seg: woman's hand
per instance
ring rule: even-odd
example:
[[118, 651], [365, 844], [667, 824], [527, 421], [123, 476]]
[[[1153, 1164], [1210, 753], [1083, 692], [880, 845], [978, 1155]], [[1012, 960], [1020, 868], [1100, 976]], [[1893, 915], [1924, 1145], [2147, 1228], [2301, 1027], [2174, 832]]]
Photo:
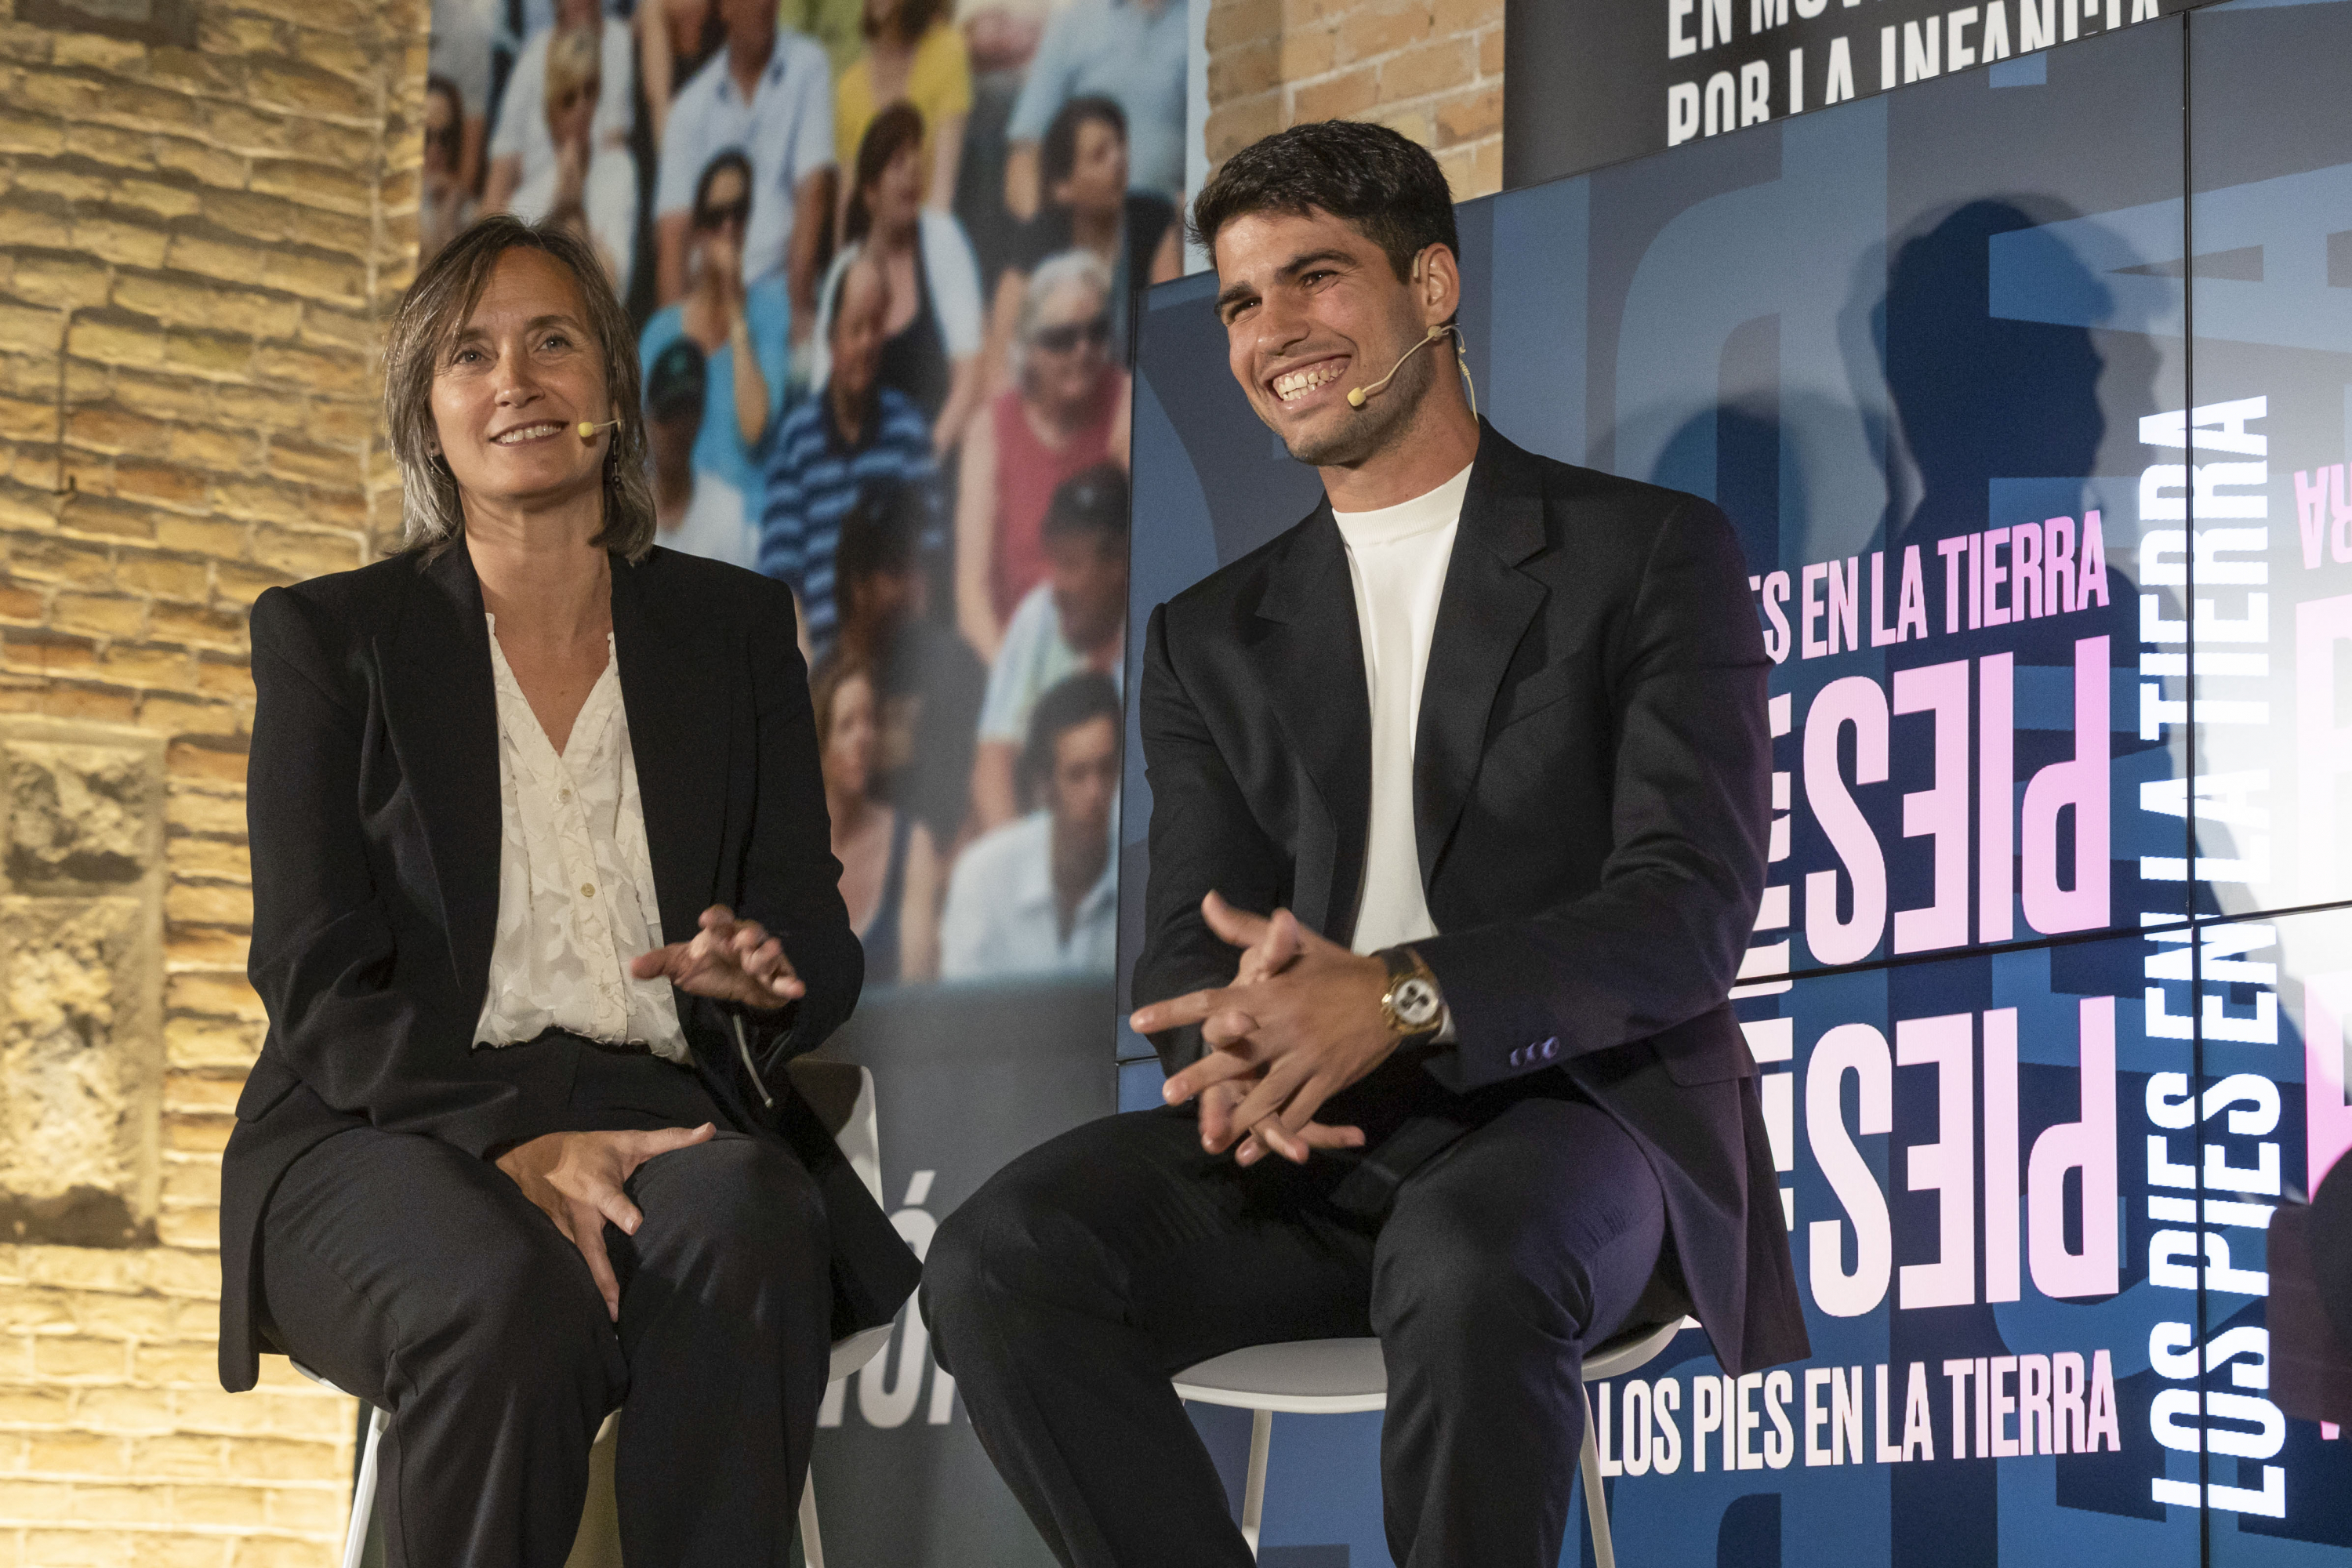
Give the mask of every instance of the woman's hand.
[[756, 1008], [777, 1009], [803, 997], [806, 989], [777, 940], [757, 921], [737, 919], [725, 905], [713, 905], [700, 915], [700, 930], [692, 940], [651, 950], [631, 961], [631, 972], [638, 980], [663, 977], [692, 994]]
[[612, 1319], [618, 1321], [620, 1289], [601, 1235], [606, 1221], [634, 1236], [643, 1216], [623, 1188], [640, 1165], [658, 1154], [708, 1142], [716, 1132], [709, 1122], [694, 1129], [667, 1129], [646, 1131], [569, 1131], [546, 1134], [516, 1146], [499, 1157], [495, 1163], [518, 1184], [526, 1197], [547, 1215], [583, 1257]]

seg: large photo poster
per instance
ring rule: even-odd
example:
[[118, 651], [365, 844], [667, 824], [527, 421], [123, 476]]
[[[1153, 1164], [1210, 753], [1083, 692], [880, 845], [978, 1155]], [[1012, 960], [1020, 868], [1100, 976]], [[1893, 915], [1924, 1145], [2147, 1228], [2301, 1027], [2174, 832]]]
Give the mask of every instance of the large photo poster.
[[[2322, 1563], [2352, 1542], [2352, 1443], [2273, 1403], [2266, 1226], [2351, 1143], [2343, 1024], [2352, 1002], [2352, 858], [2345, 834], [2352, 741], [2352, 507], [2342, 486], [2352, 412], [2352, 121], [2306, 111], [2352, 42], [2352, 5], [2231, 3], [2155, 19], [1462, 207], [1469, 359], [1487, 416], [1524, 447], [1715, 500], [1739, 531], [1768, 652], [1774, 764], [1768, 889], [1735, 998], [1751, 1047], [1813, 1353], [1805, 1363], [1728, 1379], [1692, 1331], [1646, 1367], [1590, 1391], [1622, 1560], [1678, 1563]], [[1296, 522], [1314, 502], [1316, 476], [1283, 457], [1232, 386], [1207, 283], [1187, 279], [1153, 295], [1136, 384], [1137, 540], [1131, 618]], [[1305, 1561], [1383, 1563], [1375, 1416], [1276, 1416], [1264, 1541]], [[1140, 900], [1150, 802], [1131, 739], [1121, 854], [1129, 904]], [[1149, 1104], [1159, 1069], [1130, 1037], [1124, 1098]]]
[[592, 243], [637, 322], [661, 545], [753, 567], [792, 585], [811, 670], [845, 891], [867, 947], [869, 985], [1110, 972], [1115, 918], [1109, 857], [1126, 584], [1129, 363], [1141, 294], [1180, 270], [1188, 21], [1176, 0], [436, 0], [430, 58], [423, 200], [425, 254], [481, 214], [572, 226]]
[[[1130, 370], [1144, 290], [1181, 272], [1191, 13], [1181, 0], [434, 0], [421, 198], [424, 254], [490, 212], [573, 228], [594, 247], [637, 326], [659, 545], [738, 563], [791, 585], [812, 689], [842, 889], [867, 955], [866, 1000], [830, 1053], [870, 1067], [878, 1083], [884, 1205], [917, 1250], [962, 1195], [1033, 1142], [1111, 1108], [1111, 1007], [1129, 532]], [[826, 1542], [837, 1563], [1045, 1563], [1045, 1552], [989, 1468], [911, 1307], [877, 1361], [835, 1386], [824, 1409], [814, 1477]]]

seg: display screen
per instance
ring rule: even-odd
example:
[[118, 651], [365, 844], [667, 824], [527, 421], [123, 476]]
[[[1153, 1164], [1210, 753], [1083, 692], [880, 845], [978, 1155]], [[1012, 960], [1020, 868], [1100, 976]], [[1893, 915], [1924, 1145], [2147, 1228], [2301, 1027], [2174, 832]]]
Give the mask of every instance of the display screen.
[[[2328, 89], [2352, 42], [2352, 5], [2233, 1], [1462, 207], [1466, 331], [1481, 408], [1502, 433], [1538, 453], [1708, 497], [1738, 527], [1769, 652], [1775, 774], [1769, 886], [1735, 1001], [1753, 1049], [1813, 1357], [1729, 1381], [1694, 1331], [1638, 1373], [1591, 1387], [1620, 1553], [1658, 1563], [2300, 1563], [2352, 1543], [2352, 1443], [2271, 1403], [2264, 1226], [2352, 1143], [2342, 1025], [2352, 995], [2352, 129]], [[1155, 290], [1138, 361], [1131, 628], [1171, 595], [1299, 521], [1320, 489], [1254, 418], [1230, 378], [1205, 278]], [[1381, 1563], [1375, 1415], [1278, 1421], [1265, 1541]], [[1150, 799], [1130, 715], [1122, 850], [1123, 962], [1139, 948]], [[1159, 1068], [1126, 1035], [1127, 1101], [1149, 1103]]]

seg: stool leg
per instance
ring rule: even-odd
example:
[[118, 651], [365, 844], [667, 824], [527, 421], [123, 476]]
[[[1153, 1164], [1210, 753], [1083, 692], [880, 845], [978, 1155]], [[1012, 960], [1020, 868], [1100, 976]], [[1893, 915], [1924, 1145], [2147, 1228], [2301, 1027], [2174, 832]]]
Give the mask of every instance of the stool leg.
[[358, 1568], [363, 1557], [376, 1488], [381, 1438], [388, 1424], [388, 1415], [382, 1408], [370, 1408], [366, 1435], [353, 1495], [341, 1568]]
[[1600, 1469], [1599, 1458], [1589, 1396], [1584, 1396], [1585, 1418], [1580, 1461], [1590, 1529], [1597, 1568], [1615, 1568], [1612, 1542], [1607, 1502]]
[[811, 1472], [804, 1479], [803, 1495], [799, 1507], [799, 1522], [802, 1543], [806, 1568], [825, 1568], [814, 1495], [813, 1464]]
[[1264, 1499], [1270, 1446], [1272, 1411], [1260, 1409], [1253, 1411], [1251, 1445], [1246, 1474], [1241, 1528], [1253, 1557], [1258, 1555]]

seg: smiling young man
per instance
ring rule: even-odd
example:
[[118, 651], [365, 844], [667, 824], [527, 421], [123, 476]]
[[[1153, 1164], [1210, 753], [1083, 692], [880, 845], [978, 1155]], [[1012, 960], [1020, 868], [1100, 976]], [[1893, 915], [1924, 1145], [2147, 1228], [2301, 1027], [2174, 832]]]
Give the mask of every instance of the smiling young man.
[[925, 1307], [982, 1441], [1065, 1564], [1248, 1563], [1215, 1471], [1167, 1381], [1191, 1363], [1252, 1343], [1378, 1334], [1389, 1375], [1381, 1462], [1389, 1548], [1405, 1568], [1557, 1563], [1582, 1431], [1581, 1357], [1619, 1332], [1695, 1312], [1729, 1373], [1803, 1356], [1808, 1348], [1748, 1054], [1727, 998], [1762, 888], [1769, 762], [1762, 651], [1731, 529], [1706, 501], [1530, 456], [1474, 416], [1454, 355], [1462, 285], [1449, 192], [1428, 153], [1385, 129], [1338, 121], [1292, 128], [1234, 155], [1195, 202], [1193, 230], [1215, 258], [1232, 371], [1257, 414], [1323, 479], [1328, 500], [1296, 527], [1158, 608], [1146, 633], [1141, 725], [1153, 804], [1136, 1028], [1151, 1035], [1168, 1070], [1168, 1109], [1107, 1119], [1055, 1140], [1009, 1166], [947, 1221], [929, 1253]]

